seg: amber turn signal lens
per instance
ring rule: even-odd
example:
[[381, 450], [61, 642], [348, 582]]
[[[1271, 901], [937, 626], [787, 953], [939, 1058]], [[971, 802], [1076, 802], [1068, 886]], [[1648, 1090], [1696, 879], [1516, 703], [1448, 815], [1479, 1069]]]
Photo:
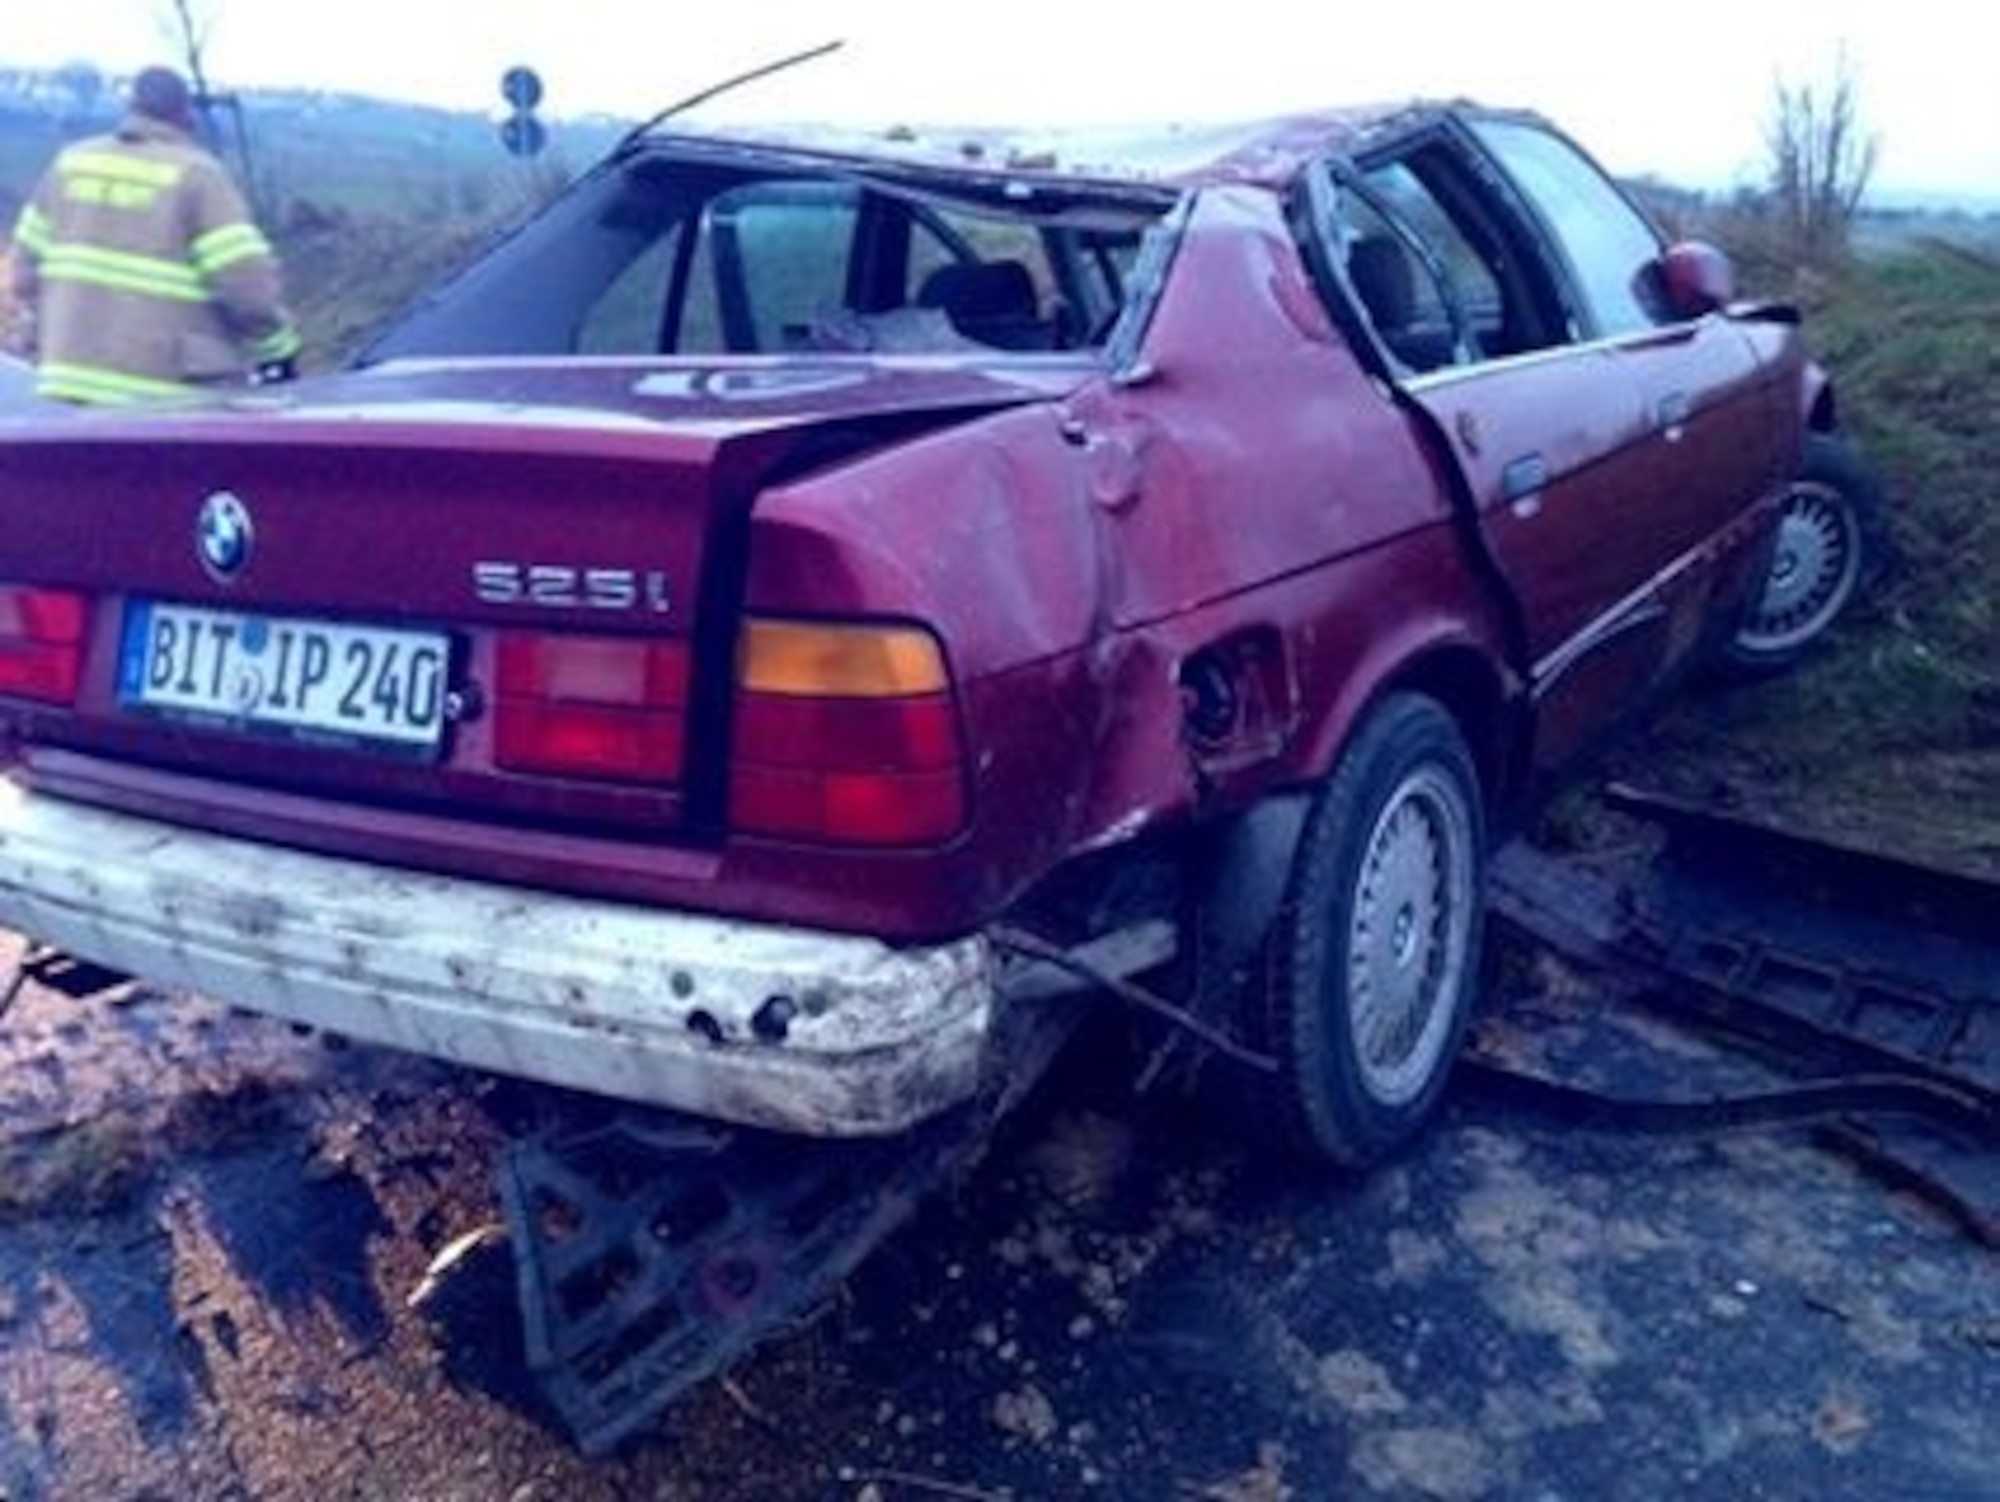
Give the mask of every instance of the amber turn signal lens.
[[920, 629], [755, 620], [746, 623], [739, 654], [738, 686], [745, 692], [780, 695], [847, 697], [897, 697], [936, 693], [948, 687], [949, 679], [941, 648], [935, 638]]

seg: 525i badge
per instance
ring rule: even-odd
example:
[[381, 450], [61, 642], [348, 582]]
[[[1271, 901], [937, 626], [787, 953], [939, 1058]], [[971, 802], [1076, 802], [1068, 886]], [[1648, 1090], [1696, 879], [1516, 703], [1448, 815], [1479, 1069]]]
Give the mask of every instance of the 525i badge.
[[486, 561], [472, 564], [474, 591], [477, 598], [487, 604], [550, 608], [579, 608], [612, 611], [644, 611], [661, 615], [669, 612], [670, 600], [665, 571]]

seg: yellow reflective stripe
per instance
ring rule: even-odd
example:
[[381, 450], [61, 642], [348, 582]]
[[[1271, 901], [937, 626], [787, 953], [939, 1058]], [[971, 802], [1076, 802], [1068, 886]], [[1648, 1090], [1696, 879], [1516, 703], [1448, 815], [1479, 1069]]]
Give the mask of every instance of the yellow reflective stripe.
[[80, 245], [61, 243], [44, 248], [41, 272], [48, 279], [93, 285], [179, 301], [204, 302], [207, 295], [197, 270], [183, 263]]
[[303, 342], [297, 330], [288, 326], [260, 340], [256, 341], [250, 346], [251, 358], [258, 363], [294, 358], [300, 351]]
[[190, 246], [190, 259], [201, 271], [211, 275], [243, 260], [271, 256], [271, 246], [261, 232], [248, 223], [237, 223], [212, 230], [196, 238]]
[[72, 152], [60, 158], [59, 171], [64, 176], [89, 176], [156, 188], [167, 188], [177, 182], [185, 169], [182, 165], [98, 152]]
[[49, 362], [38, 367], [38, 394], [54, 399], [97, 404], [124, 404], [189, 395], [192, 388], [182, 383], [135, 376], [99, 367]]
[[38, 254], [45, 254], [52, 243], [51, 230], [48, 220], [32, 203], [24, 207], [17, 224], [15, 235], [17, 243]]
[[151, 208], [163, 191], [151, 186], [104, 179], [92, 176], [81, 176], [65, 180], [63, 193], [72, 202], [127, 211], [143, 211]]

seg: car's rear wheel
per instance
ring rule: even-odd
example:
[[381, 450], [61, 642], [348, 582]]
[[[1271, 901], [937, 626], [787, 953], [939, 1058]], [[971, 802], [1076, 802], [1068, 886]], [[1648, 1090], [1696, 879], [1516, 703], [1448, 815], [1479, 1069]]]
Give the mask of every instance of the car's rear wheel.
[[1807, 439], [1801, 468], [1781, 503], [1771, 561], [1761, 589], [1724, 649], [1730, 665], [1752, 673], [1778, 670], [1792, 665], [1823, 637], [1882, 559], [1880, 489], [1869, 468], [1849, 444], [1831, 435], [1811, 434]]
[[1257, 1121], [1287, 1150], [1354, 1167], [1375, 1162], [1408, 1141], [1434, 1112], [1465, 1031], [1478, 978], [1483, 817], [1479, 777], [1458, 726], [1440, 704], [1422, 695], [1401, 692], [1384, 700], [1361, 726], [1313, 802], [1299, 841], [1285, 897], [1266, 943], [1263, 986], [1247, 988], [1245, 1031], [1279, 1062], [1276, 1082], [1248, 1082]]

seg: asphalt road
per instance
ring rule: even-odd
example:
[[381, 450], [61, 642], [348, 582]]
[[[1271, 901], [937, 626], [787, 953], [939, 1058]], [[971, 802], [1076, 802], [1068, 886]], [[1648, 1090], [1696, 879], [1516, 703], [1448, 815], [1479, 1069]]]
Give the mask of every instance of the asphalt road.
[[[439, 1250], [498, 1218], [488, 1169], [504, 1115], [491, 1082], [399, 1056], [340, 1048], [182, 996], [85, 1006], [32, 990], [0, 1027], [0, 1502], [61, 1498], [874, 1499], [1121, 1498], [1261, 1502], [1290, 1498], [1975, 1498], [2000, 1496], [2000, 1264], [1926, 1205], [1872, 1179], [1802, 1126], [1676, 1139], [1577, 1129], [1467, 1087], [1416, 1151], [1364, 1179], [1277, 1169], [1174, 1101], [1129, 1098], [1087, 1039], [972, 1176], [889, 1242], [827, 1313], [675, 1403], [652, 1432], [604, 1462], [578, 1456], [525, 1381], [505, 1247], [475, 1250], [411, 1304]], [[1740, 1076], [1747, 1067], [1541, 960], [1514, 963], [1482, 1029], [1487, 1044], [1584, 1074], [1608, 1069], [1653, 1087]]]

